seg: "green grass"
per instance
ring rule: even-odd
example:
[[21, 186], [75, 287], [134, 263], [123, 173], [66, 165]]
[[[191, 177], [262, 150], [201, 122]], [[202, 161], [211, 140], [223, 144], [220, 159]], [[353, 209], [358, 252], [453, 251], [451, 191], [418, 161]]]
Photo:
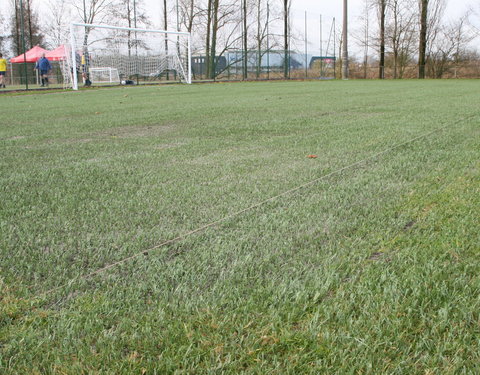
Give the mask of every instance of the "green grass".
[[[247, 83], [110, 89], [40, 95], [0, 97], [0, 352], [0, 374], [478, 374], [480, 370], [480, 125], [478, 81], [366, 81]], [[315, 183], [272, 200], [176, 242], [158, 248], [86, 279], [89, 273], [316, 179]], [[443, 127], [441, 131], [396, 148], [389, 148]], [[365, 162], [337, 173], [339, 169], [366, 158]]]

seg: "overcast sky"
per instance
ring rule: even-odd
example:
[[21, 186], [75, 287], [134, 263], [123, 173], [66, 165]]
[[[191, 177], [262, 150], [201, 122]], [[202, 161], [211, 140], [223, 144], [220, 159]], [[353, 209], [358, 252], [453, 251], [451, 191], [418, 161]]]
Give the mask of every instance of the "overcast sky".
[[[310, 13], [322, 14], [327, 17], [336, 17], [338, 21], [342, 18], [343, 0], [292, 0], [292, 9], [298, 12], [308, 11]], [[454, 18], [459, 17], [465, 13], [472, 4], [478, 4], [479, 0], [447, 0], [446, 16]], [[162, 8], [163, 0], [145, 0], [145, 4], [146, 4], [154, 22], [159, 24]], [[357, 17], [361, 14], [362, 8], [362, 4], [364, 4], [364, 0], [349, 0], [349, 10], [351, 21], [354, 22]], [[269, 0], [272, 4], [276, 2], [283, 5], [283, 0]], [[175, 0], [166, 0], [171, 3]]]

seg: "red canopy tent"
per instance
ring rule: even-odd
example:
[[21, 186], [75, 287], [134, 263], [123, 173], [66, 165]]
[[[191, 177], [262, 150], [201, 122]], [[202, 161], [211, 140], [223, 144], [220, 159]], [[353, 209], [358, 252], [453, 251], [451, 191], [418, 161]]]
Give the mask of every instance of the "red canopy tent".
[[42, 54], [47, 54], [49, 51], [42, 48], [38, 46], [36, 46], [31, 49], [25, 53], [26, 57], [26, 59], [24, 58], [24, 54], [22, 54], [16, 57], [10, 59], [10, 63], [22, 63], [26, 62], [29, 63], [33, 63], [37, 62], [37, 60], [41, 58]]
[[49, 61], [62, 61], [66, 60], [66, 50], [65, 45], [60, 45], [60, 46], [55, 49], [55, 50], [47, 52], [45, 56]]

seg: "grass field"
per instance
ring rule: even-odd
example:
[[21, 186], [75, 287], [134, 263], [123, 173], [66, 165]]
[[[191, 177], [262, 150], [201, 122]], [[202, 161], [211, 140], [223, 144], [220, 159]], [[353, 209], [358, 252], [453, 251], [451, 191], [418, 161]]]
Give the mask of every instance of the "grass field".
[[17, 96], [0, 95], [0, 143], [0, 374], [479, 374], [480, 368], [480, 88], [478, 81], [438, 81], [356, 81], [248, 83], [110, 89]]

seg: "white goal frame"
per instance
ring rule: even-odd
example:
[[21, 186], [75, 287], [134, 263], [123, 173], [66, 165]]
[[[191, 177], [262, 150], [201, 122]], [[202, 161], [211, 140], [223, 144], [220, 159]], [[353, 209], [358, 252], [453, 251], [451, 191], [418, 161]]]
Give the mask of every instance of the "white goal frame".
[[[76, 72], [78, 67], [77, 62], [75, 39], [75, 27], [83, 27], [107, 29], [129, 31], [135, 32], [150, 33], [169, 35], [181, 35], [187, 37], [187, 60], [186, 84], [192, 84], [192, 76], [191, 59], [192, 55], [191, 40], [191, 33], [187, 32], [173, 31], [150, 29], [146, 29], [122, 27], [116, 26], [104, 25], [81, 23], [72, 23], [70, 26], [70, 43], [72, 67], [72, 72]], [[73, 90], [78, 90], [78, 81], [77, 74], [73, 73], [72, 76], [72, 86]]]
[[93, 68], [89, 68], [89, 70], [90, 74], [106, 72], [108, 76], [108, 80], [102, 80], [94, 79], [95, 82], [106, 83], [120, 83], [120, 79], [119, 75], [118, 70], [117, 68], [107, 67], [91, 67]]

